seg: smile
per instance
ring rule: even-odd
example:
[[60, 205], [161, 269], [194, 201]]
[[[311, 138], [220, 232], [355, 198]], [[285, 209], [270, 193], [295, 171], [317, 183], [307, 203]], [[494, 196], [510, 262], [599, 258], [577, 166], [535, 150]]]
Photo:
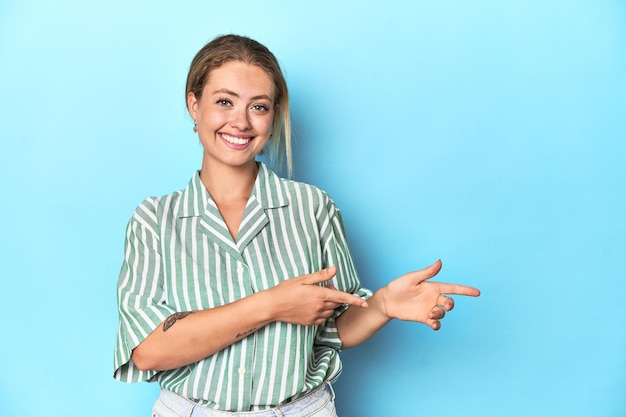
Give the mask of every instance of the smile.
[[245, 145], [249, 143], [252, 139], [252, 137], [241, 138], [229, 135], [224, 133], [220, 133], [220, 136], [226, 141], [232, 144], [237, 145]]

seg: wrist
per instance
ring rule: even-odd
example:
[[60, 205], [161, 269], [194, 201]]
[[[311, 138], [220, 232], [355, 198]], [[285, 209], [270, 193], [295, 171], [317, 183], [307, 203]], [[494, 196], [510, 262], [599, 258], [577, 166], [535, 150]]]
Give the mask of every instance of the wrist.
[[390, 321], [393, 317], [389, 314], [387, 306], [388, 306], [387, 301], [388, 297], [387, 292], [387, 287], [382, 287], [374, 293], [374, 294], [368, 301], [369, 309], [371, 309], [379, 316], [381, 320]]
[[257, 310], [261, 320], [267, 324], [280, 320], [282, 312], [280, 305], [277, 301], [278, 298], [274, 296], [274, 289], [277, 287], [273, 287], [252, 295], [256, 298], [257, 305]]

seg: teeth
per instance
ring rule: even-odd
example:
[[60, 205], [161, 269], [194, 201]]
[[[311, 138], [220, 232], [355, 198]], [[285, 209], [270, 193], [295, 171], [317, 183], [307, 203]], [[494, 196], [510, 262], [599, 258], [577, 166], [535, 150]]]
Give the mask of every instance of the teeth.
[[230, 143], [238, 145], [244, 145], [248, 143], [251, 139], [249, 138], [241, 138], [233, 137], [225, 134], [221, 134], [223, 138]]

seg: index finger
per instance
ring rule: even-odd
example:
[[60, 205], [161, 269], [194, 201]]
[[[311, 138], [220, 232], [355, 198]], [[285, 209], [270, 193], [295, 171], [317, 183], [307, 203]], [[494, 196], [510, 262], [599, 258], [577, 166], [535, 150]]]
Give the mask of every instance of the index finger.
[[367, 307], [368, 305], [367, 301], [353, 294], [333, 289], [322, 287], [327, 293], [326, 301], [328, 301], [340, 304], [347, 304], [362, 307]]
[[480, 295], [480, 290], [473, 287], [456, 284], [441, 283], [437, 283], [439, 286], [439, 292], [442, 294], [449, 294], [462, 295], [476, 297]]

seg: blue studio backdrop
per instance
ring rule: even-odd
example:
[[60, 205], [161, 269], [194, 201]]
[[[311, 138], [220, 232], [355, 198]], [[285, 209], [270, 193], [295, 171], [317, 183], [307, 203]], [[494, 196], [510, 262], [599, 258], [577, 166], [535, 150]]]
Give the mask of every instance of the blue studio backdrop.
[[92, 1], [0, 0], [0, 180], [2, 186], [0, 272], [2, 291], [0, 362], [0, 416], [105, 416], [132, 417], [147, 415], [159, 389], [154, 384], [125, 384], [113, 380], [113, 350], [117, 321], [115, 290], [127, 220], [141, 199], [182, 189], [200, 162], [202, 152], [184, 105], [184, 81], [194, 52], [218, 34], [235, 33], [250, 36], [267, 45], [278, 56], [290, 87], [296, 141], [294, 178], [325, 188], [341, 208], [353, 253], [364, 285], [375, 290], [401, 274], [443, 260], [440, 280], [477, 286], [483, 293], [479, 299], [456, 297], [456, 309], [448, 314], [439, 333], [415, 323], [393, 322], [365, 344], [343, 353], [344, 371], [336, 385], [338, 410], [341, 417], [402, 415], [626, 417], [626, 221], [626, 3], [619, 0], [494, 1], [264, 1]]

